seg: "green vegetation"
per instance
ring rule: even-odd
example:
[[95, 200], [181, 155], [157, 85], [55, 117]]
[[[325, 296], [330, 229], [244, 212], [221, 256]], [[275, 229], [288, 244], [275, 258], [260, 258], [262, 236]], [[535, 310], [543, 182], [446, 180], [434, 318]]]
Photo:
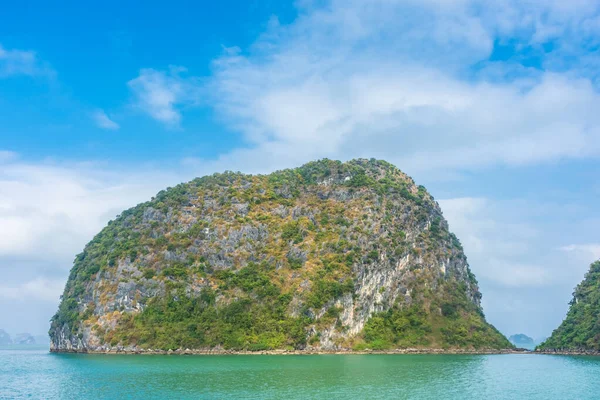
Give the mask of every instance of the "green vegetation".
[[366, 324], [364, 328], [363, 334], [366, 344], [359, 345], [358, 348], [364, 347], [378, 350], [392, 348], [423, 346], [429, 345], [431, 342], [428, 337], [432, 330], [428, 317], [422, 308], [417, 305], [412, 305], [403, 310], [398, 307], [394, 307], [385, 312], [373, 315]]
[[298, 243], [302, 242], [303, 238], [304, 238], [304, 234], [298, 221], [291, 221], [283, 226], [281, 237], [284, 240], [288, 241], [292, 240], [294, 244], [298, 244]]
[[551, 337], [541, 344], [537, 349], [544, 350], [573, 351], [587, 350], [596, 351], [600, 351], [600, 261], [597, 261], [592, 264], [584, 279], [576, 288], [573, 294], [573, 298], [570, 303], [570, 308], [565, 319], [559, 327], [552, 333]]
[[[116, 329], [106, 334], [104, 340], [111, 344], [126, 343], [136, 344], [140, 347], [158, 349], [212, 348], [220, 346], [226, 349], [254, 351], [283, 348], [299, 348], [306, 344], [306, 334], [304, 329], [306, 318], [295, 318], [287, 316], [286, 309], [291, 298], [287, 295], [276, 296], [264, 303], [258, 303], [248, 298], [238, 299], [226, 305], [218, 306], [215, 299], [215, 293], [209, 290], [204, 290], [199, 297], [188, 297], [182, 292], [166, 297], [153, 299], [141, 314], [134, 316], [126, 313]], [[250, 287], [254, 287], [255, 282], [246, 282]]]
[[364, 341], [356, 344], [354, 348], [358, 350], [370, 349], [377, 350], [412, 347], [495, 349], [511, 348], [512, 346], [503, 335], [492, 326], [486, 323], [484, 317], [479, 308], [466, 298], [463, 283], [445, 282], [435, 296], [430, 292], [425, 291], [421, 300], [408, 305], [397, 305], [384, 312], [373, 315], [366, 323], [362, 337]]
[[266, 273], [274, 268], [264, 263], [260, 265], [250, 262], [247, 266], [241, 269], [236, 273], [226, 270], [219, 271], [215, 273], [215, 277], [219, 279], [223, 282], [220, 286], [221, 290], [226, 290], [230, 288], [238, 288], [248, 293], [253, 293], [259, 298], [272, 298], [280, 294], [279, 288], [272, 283], [270, 278]]
[[115, 330], [105, 333], [104, 340], [110, 343], [132, 343], [144, 348], [170, 349], [187, 348], [208, 348], [220, 346], [226, 349], [241, 350], [264, 350], [280, 348], [297, 348], [306, 344], [305, 327], [310, 320], [306, 317], [290, 317], [286, 312], [292, 297], [289, 293], [283, 293], [279, 287], [272, 283], [268, 273], [273, 271], [273, 267], [265, 263], [260, 264], [250, 263], [235, 273], [228, 270], [222, 270], [215, 273], [215, 277], [220, 281], [220, 293], [230, 290], [241, 290], [231, 303], [219, 305], [216, 301], [217, 292], [209, 288], [203, 289], [197, 297], [188, 296], [182, 288], [177, 290], [169, 296], [150, 300], [143, 312], [136, 316], [130, 314], [123, 317]]
[[337, 281], [333, 281], [321, 279], [317, 279], [314, 283], [312, 291], [306, 300], [307, 306], [317, 309], [321, 308], [329, 301], [341, 297], [343, 294], [352, 292], [354, 288], [354, 284], [352, 279], [347, 279], [341, 283]]

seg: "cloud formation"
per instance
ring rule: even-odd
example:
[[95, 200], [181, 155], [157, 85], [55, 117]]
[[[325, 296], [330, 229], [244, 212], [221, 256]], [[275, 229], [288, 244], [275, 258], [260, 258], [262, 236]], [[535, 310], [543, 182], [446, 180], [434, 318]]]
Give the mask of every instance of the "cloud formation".
[[26, 298], [30, 300], [48, 302], [54, 304], [62, 293], [65, 283], [62, 279], [54, 280], [50, 280], [39, 278], [36, 279], [15, 285], [16, 286], [0, 285], [0, 298], [15, 300]]
[[21, 75], [35, 76], [44, 75], [53, 75], [53, 70], [40, 60], [35, 52], [30, 50], [6, 49], [0, 44], [0, 78]]
[[181, 107], [189, 106], [195, 102], [196, 94], [199, 90], [199, 86], [195, 78], [183, 77], [182, 74], [186, 72], [185, 68], [179, 67], [171, 66], [169, 71], [160, 71], [152, 69], [142, 69], [138, 77], [128, 82], [128, 85], [134, 97], [134, 107], [147, 114], [154, 119], [164, 124], [169, 127], [178, 127], [181, 121]]
[[590, 263], [600, 259], [600, 244], [596, 243], [589, 243], [587, 244], [573, 244], [560, 247], [560, 250], [570, 253], [574, 253], [585, 261]]
[[0, 173], [0, 257], [21, 261], [61, 260], [66, 263], [61, 268], [67, 271], [74, 256], [108, 221], [123, 210], [149, 198], [165, 186], [172, 183], [174, 175], [150, 170], [145, 172], [130, 170], [124, 173], [118, 168], [100, 164], [81, 164], [29, 163], [16, 159], [3, 164]]
[[[588, 12], [598, 11], [592, 2], [582, 2], [575, 7], [552, 2], [546, 5], [509, 1], [493, 2], [465, 1], [333, 1], [323, 8], [306, 8], [297, 21], [287, 26], [272, 21], [269, 30], [246, 52], [228, 52], [214, 62], [215, 75], [210, 92], [217, 107], [234, 128], [244, 132], [252, 147], [247, 157], [262, 158], [255, 154], [284, 159], [288, 153], [301, 152], [306, 159], [327, 156], [337, 158], [374, 155], [394, 161], [410, 172], [445, 168], [466, 169], [492, 165], [528, 165], [563, 159], [595, 156], [600, 153], [600, 118], [595, 111], [600, 105], [600, 97], [595, 89], [594, 78], [575, 65], [569, 71], [553, 66], [566, 50], [584, 47], [594, 34]], [[514, 51], [517, 60], [519, 46], [538, 51], [549, 41], [556, 41], [553, 64], [529, 67], [513, 62], [491, 61], [495, 44], [517, 39]]]
[[110, 130], [117, 130], [120, 128], [119, 124], [114, 121], [102, 110], [97, 110], [92, 113], [92, 117], [95, 122], [100, 128]]

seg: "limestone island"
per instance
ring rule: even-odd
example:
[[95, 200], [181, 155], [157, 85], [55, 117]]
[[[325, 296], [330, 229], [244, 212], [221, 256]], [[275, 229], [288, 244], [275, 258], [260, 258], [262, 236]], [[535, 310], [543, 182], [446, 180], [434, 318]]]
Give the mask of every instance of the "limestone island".
[[427, 190], [387, 161], [359, 159], [344, 162], [325, 159], [267, 175], [251, 175], [229, 172], [207, 176], [161, 191], [152, 199], [126, 211], [112, 221], [76, 256], [58, 311], [51, 320], [50, 335], [52, 352], [219, 353], [413, 352], [487, 353], [512, 351], [513, 345], [485, 319], [480, 303], [481, 294], [458, 237], [450, 232], [439, 206]]

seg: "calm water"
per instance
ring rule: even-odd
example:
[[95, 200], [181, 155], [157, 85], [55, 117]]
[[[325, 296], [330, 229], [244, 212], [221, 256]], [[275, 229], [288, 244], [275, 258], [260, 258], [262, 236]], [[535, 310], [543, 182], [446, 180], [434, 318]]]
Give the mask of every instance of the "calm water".
[[161, 356], [63, 355], [51, 354], [44, 350], [0, 349], [0, 398], [81, 399], [183, 399], [187, 398], [282, 399], [375, 399], [380, 398], [413, 399], [600, 399], [600, 358], [585, 357], [531, 355], [452, 356], [448, 355], [333, 355], [311, 356]]

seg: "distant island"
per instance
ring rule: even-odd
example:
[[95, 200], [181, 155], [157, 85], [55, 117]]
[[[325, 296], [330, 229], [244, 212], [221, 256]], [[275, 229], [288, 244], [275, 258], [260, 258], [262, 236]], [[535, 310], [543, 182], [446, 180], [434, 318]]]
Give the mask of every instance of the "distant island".
[[514, 346], [518, 348], [522, 348], [530, 350], [533, 350], [535, 347], [535, 343], [534, 339], [524, 334], [516, 334], [511, 336], [510, 335], [509, 340]]
[[39, 336], [37, 341], [33, 335], [27, 333], [20, 333], [16, 334], [13, 339], [5, 330], [0, 329], [0, 345], [31, 345], [48, 343], [48, 339], [43, 336]]
[[8, 345], [12, 344], [12, 339], [10, 335], [5, 331], [1, 329], [0, 330], [0, 345]]
[[574, 353], [589, 353], [600, 354], [600, 260], [592, 263], [584, 279], [575, 289], [566, 318], [557, 329], [553, 331], [551, 336], [538, 346], [536, 350], [541, 352]]
[[18, 333], [20, 334], [16, 334], [13, 340], [14, 345], [15, 344], [24, 345], [29, 345], [36, 344], [36, 340], [35, 339], [31, 334], [27, 333]]
[[225, 351], [258, 351], [281, 350], [308, 351], [426, 349], [481, 351], [512, 349], [512, 344], [485, 319], [480, 303], [481, 293], [458, 238], [451, 233], [438, 205], [426, 189], [386, 161], [358, 159], [347, 162], [323, 160], [264, 176], [229, 172], [207, 176], [160, 192], [154, 199], [123, 212], [94, 238], [75, 259], [58, 311], [50, 323], [51, 350], [82, 352], [178, 350]]

